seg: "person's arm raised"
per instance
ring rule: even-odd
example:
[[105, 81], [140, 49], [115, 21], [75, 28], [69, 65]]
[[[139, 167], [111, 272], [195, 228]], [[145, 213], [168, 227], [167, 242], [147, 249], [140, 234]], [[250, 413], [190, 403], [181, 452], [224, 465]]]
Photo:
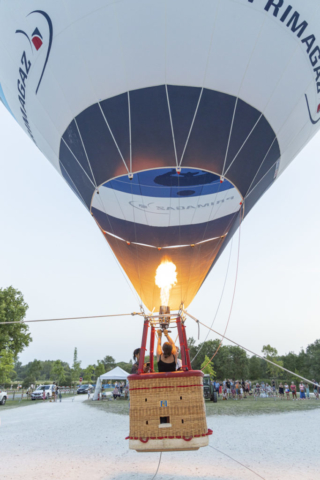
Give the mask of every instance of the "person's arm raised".
[[166, 337], [168, 341], [172, 346], [172, 355], [177, 356], [177, 350], [175, 345], [173, 341], [169, 335], [167, 330], [164, 330], [164, 334]]
[[161, 341], [162, 335], [162, 331], [160, 330], [157, 331], [158, 336], [157, 353], [157, 360], [158, 362], [162, 353]]

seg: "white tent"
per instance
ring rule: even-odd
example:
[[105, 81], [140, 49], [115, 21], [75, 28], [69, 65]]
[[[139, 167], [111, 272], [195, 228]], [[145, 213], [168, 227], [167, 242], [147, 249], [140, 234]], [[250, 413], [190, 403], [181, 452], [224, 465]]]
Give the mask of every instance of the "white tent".
[[102, 381], [105, 380], [118, 380], [127, 381], [128, 373], [118, 366], [112, 370], [100, 376], [97, 380], [93, 398], [93, 400], [98, 400], [98, 397], [101, 392]]

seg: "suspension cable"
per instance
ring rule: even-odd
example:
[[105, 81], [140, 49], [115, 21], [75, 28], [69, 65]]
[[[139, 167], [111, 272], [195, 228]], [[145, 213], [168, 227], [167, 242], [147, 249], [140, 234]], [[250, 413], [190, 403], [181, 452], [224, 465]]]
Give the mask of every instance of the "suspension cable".
[[245, 347], [234, 341], [222, 334], [211, 328], [205, 324], [201, 322], [186, 311], [184, 310], [183, 312], [192, 319], [196, 322], [201, 324], [201, 325], [227, 340], [228, 341], [234, 344], [253, 355], [258, 357], [263, 360], [277, 367], [278, 368], [283, 370], [301, 379], [310, 384], [319, 386], [319, 384], [318, 384], [287, 369], [256, 353]]
[[[217, 317], [220, 307], [224, 294], [225, 288], [227, 281], [230, 263], [232, 251], [233, 242], [233, 238], [232, 237], [230, 248], [229, 258], [227, 268], [226, 274], [223, 287], [218, 305], [217, 309], [212, 322], [211, 325], [211, 329]], [[204, 344], [207, 340], [208, 336], [210, 335], [210, 331], [209, 330], [200, 348], [194, 357], [191, 361], [191, 365], [202, 349], [204, 345]]]
[[243, 216], [241, 209], [242, 211], [242, 205], [240, 209], [239, 228], [238, 249], [237, 260], [236, 271], [235, 282], [234, 286], [232, 299], [228, 318], [224, 333], [222, 337], [218, 347], [211, 358], [210, 359], [202, 369], [203, 370], [205, 369], [208, 364], [210, 364], [214, 357], [216, 356], [220, 349], [222, 345], [224, 339], [226, 338], [225, 335], [227, 331], [231, 317], [233, 309], [234, 302], [237, 286], [238, 275], [239, 267], [240, 254], [241, 236], [241, 227]]

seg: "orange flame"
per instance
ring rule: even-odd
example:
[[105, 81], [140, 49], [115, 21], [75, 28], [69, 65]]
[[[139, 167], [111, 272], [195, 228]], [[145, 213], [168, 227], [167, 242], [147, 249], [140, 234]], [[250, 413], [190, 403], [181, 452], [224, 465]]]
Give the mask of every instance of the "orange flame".
[[158, 267], [156, 272], [155, 281], [156, 285], [161, 289], [160, 295], [161, 299], [161, 305], [165, 306], [169, 306], [169, 302], [170, 292], [171, 288], [177, 283], [177, 274], [176, 267], [171, 261], [165, 260]]

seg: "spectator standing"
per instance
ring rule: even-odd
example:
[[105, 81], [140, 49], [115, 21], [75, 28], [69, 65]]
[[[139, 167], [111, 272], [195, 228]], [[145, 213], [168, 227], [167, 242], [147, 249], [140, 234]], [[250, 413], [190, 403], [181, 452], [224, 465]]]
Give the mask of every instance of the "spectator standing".
[[279, 391], [280, 399], [281, 401], [284, 397], [284, 388], [282, 382], [279, 384]]
[[273, 378], [271, 383], [272, 389], [272, 390], [275, 394], [276, 390], [276, 386], [275, 381]]
[[305, 388], [306, 392], [306, 398], [309, 399], [310, 399], [310, 391], [309, 384], [307, 384]]
[[231, 384], [229, 378], [226, 382], [227, 396], [230, 397], [231, 393]]
[[289, 387], [287, 383], [286, 382], [284, 386], [287, 400], [289, 400], [289, 397], [290, 391]]
[[241, 385], [239, 391], [240, 392], [239, 397], [240, 401], [243, 397], [243, 388]]
[[216, 393], [217, 392], [219, 398], [220, 387], [220, 383], [217, 381], [216, 380], [214, 384], [215, 388]]
[[239, 393], [239, 382], [237, 379], [235, 383], [236, 396], [238, 397]]
[[235, 399], [236, 397], [236, 392], [235, 385], [233, 382], [231, 389], [232, 398]]
[[290, 388], [292, 393], [292, 396], [293, 400], [297, 400], [296, 387], [296, 386], [292, 380]]
[[305, 387], [302, 381], [300, 385], [299, 384], [300, 392], [300, 399], [306, 399], [305, 391]]

